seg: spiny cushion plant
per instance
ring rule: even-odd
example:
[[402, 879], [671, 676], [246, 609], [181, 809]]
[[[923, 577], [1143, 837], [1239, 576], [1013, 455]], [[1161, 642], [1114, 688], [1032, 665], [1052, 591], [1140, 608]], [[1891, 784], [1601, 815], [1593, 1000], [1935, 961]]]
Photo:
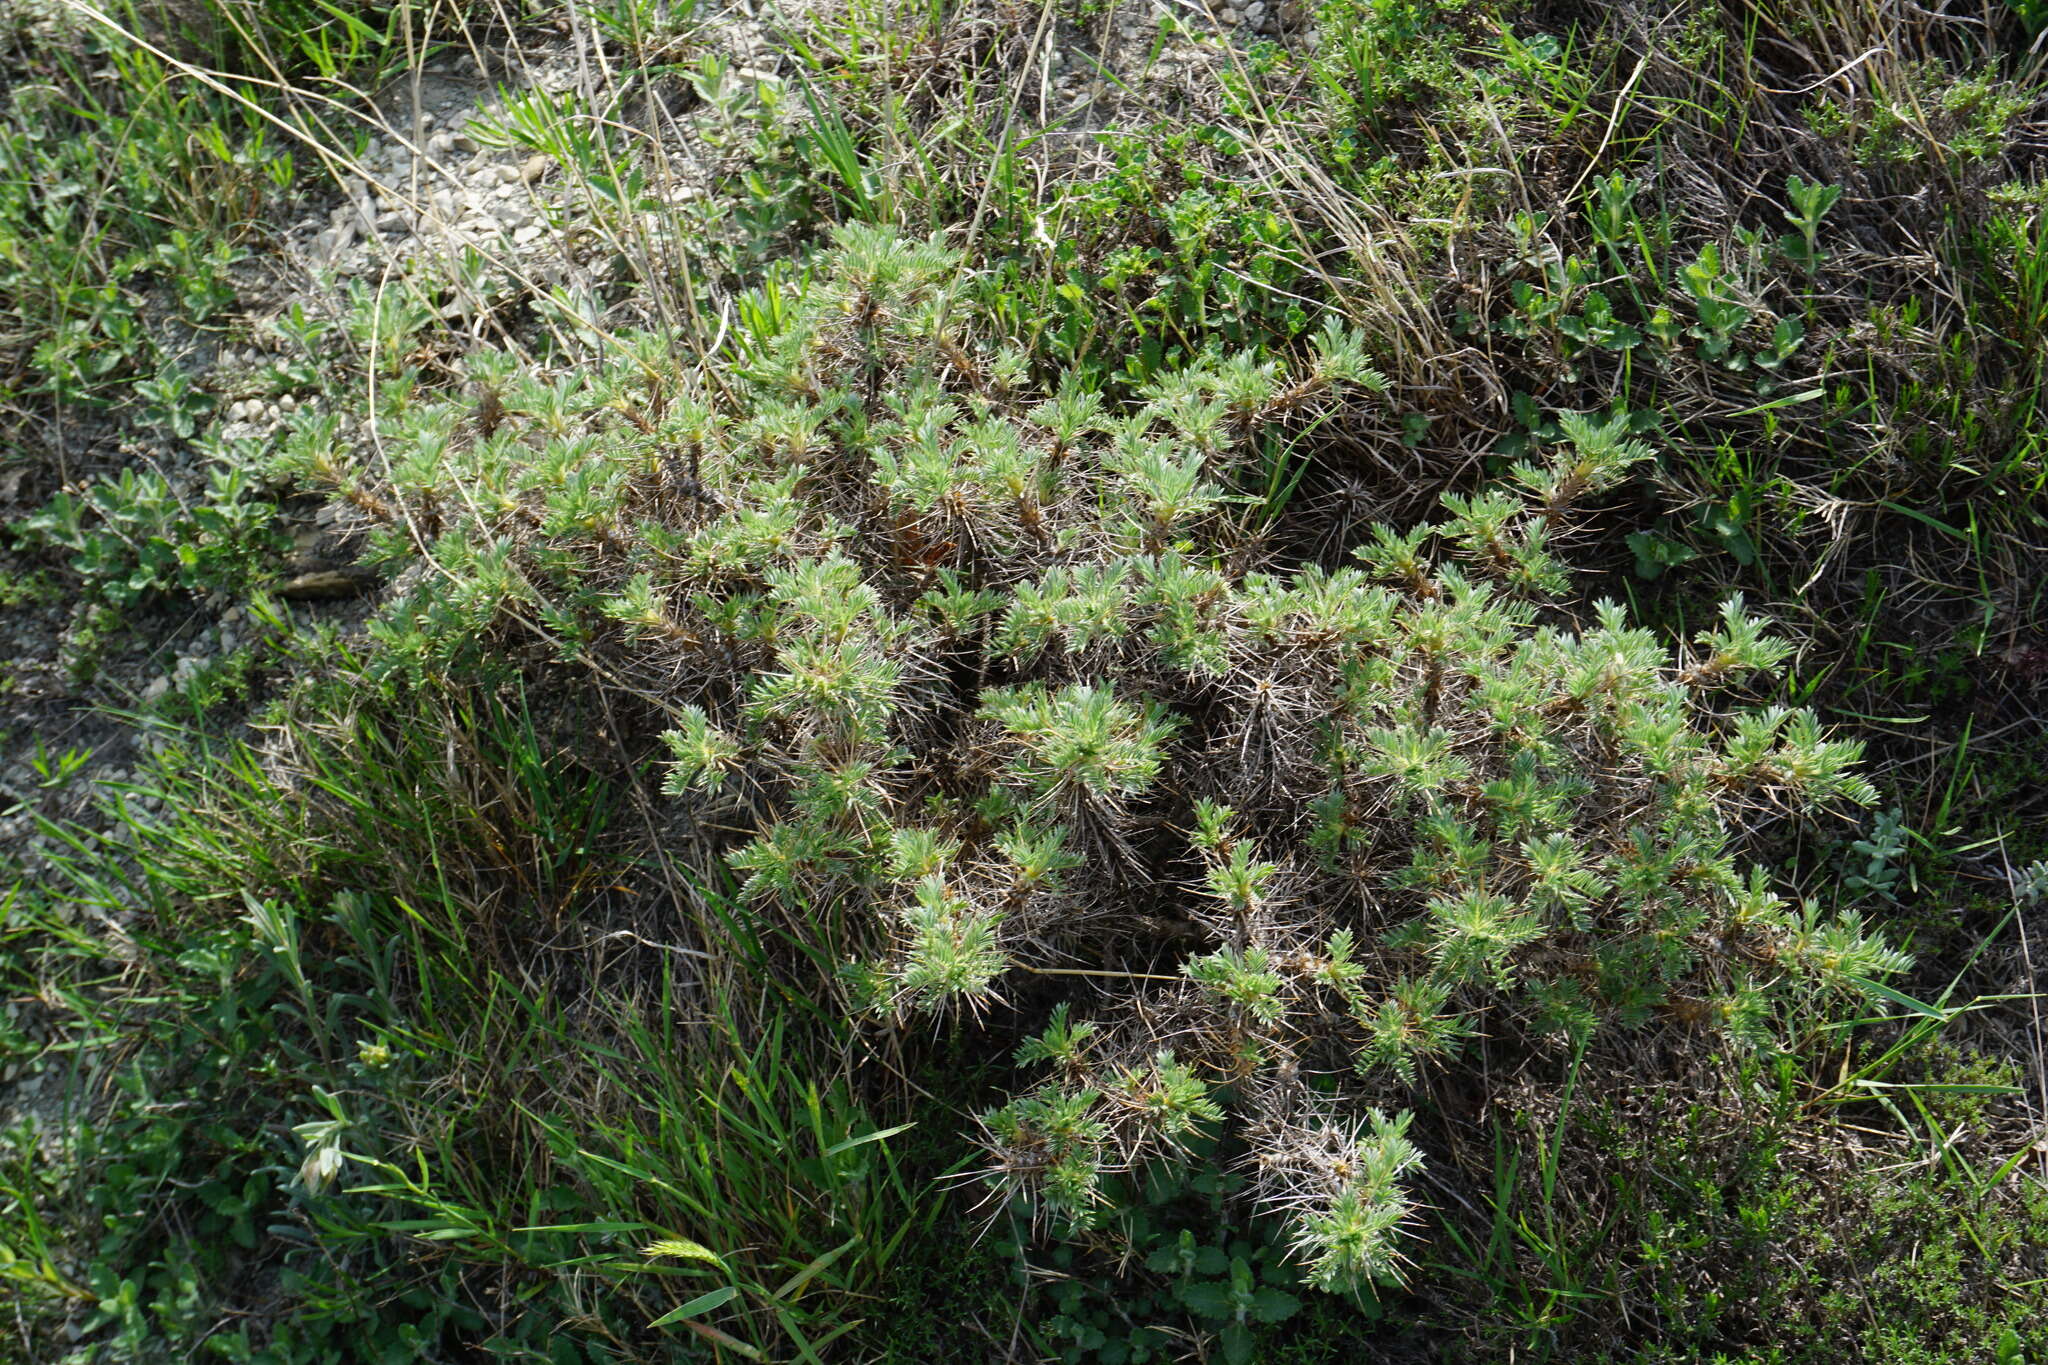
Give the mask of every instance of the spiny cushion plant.
[[502, 355], [473, 357], [468, 401], [433, 401], [401, 383], [382, 389], [385, 462], [345, 460], [333, 421], [309, 417], [290, 446], [300, 470], [339, 479], [354, 505], [388, 520], [385, 551], [413, 563], [378, 628], [388, 666], [429, 674], [527, 635], [666, 715], [667, 783], [702, 851], [737, 874], [743, 901], [801, 933], [831, 920], [857, 931], [840, 984], [848, 1005], [890, 1028], [1026, 1005], [1028, 1088], [979, 1120], [994, 1185], [1067, 1233], [1100, 1220], [1112, 1174], [1178, 1154], [1221, 1122], [1242, 1136], [1259, 1201], [1279, 1218], [1312, 1284], [1340, 1291], [1395, 1277], [1421, 1149], [1409, 1131], [1431, 1069], [1588, 1040], [1596, 1031], [1689, 1030], [1765, 1050], [1823, 999], [1906, 965], [1854, 916], [1788, 904], [1755, 861], [1754, 832], [1780, 815], [1872, 800], [1855, 744], [1828, 740], [1810, 713], [1740, 704], [1733, 691], [1780, 668], [1789, 652], [1733, 599], [1712, 626], [1675, 650], [1604, 602], [1577, 612], [1556, 546], [1582, 513], [1653, 454], [1621, 418], [1571, 413], [1492, 491], [1444, 497], [1440, 522], [1373, 529], [1346, 562], [1284, 564], [1285, 472], [1321, 423], [1384, 400], [1360, 338], [1331, 323], [1291, 358], [1213, 353], [1119, 402], [1070, 377], [1041, 388], [1020, 355], [984, 342], [950, 249], [849, 227], [807, 283], [750, 295], [737, 336], [701, 364], [644, 335], [580, 376], [527, 374]]

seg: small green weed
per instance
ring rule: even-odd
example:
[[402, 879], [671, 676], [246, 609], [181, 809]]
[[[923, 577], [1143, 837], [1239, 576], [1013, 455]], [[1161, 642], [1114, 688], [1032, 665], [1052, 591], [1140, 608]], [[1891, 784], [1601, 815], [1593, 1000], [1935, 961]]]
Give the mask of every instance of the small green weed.
[[1228, 1237], [1230, 1197], [1245, 1184], [1242, 1176], [1199, 1160], [1189, 1170], [1152, 1169], [1133, 1177], [1143, 1196], [1115, 1199], [1127, 1212], [1117, 1236], [1145, 1277], [1090, 1278], [1091, 1258], [1068, 1247], [1054, 1250], [1048, 1269], [1059, 1272], [1046, 1291], [1053, 1314], [1038, 1321], [1038, 1329], [1063, 1361], [1121, 1365], [1174, 1359], [1188, 1340], [1211, 1340], [1220, 1360], [1245, 1365], [1283, 1338], [1274, 1330], [1302, 1312], [1302, 1279], [1281, 1247], [1254, 1234]]
[[59, 492], [43, 510], [19, 523], [15, 533], [30, 543], [71, 552], [69, 565], [95, 597], [120, 608], [133, 605], [151, 594], [169, 590], [233, 593], [244, 587], [274, 548], [274, 505], [257, 497], [254, 476], [241, 466], [223, 465], [212, 471], [203, 500], [180, 501], [163, 474], [123, 469], [114, 479], [97, 481], [81, 493]]

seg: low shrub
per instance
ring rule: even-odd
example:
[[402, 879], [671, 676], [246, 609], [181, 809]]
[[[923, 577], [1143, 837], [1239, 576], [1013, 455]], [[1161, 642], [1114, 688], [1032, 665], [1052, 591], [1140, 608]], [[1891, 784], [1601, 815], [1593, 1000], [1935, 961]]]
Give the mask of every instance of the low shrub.
[[1873, 800], [1853, 743], [1827, 739], [1812, 713], [1741, 704], [1738, 689], [1781, 668], [1790, 651], [1735, 599], [1678, 654], [1607, 602], [1575, 622], [1557, 542], [1651, 453], [1620, 418], [1567, 413], [1497, 491], [1443, 498], [1444, 520], [1403, 531], [1378, 526], [1350, 564], [1278, 563], [1287, 470], [1319, 417], [1380, 399], [1359, 338], [1332, 322], [1290, 362], [1217, 353], [1157, 379], [1121, 408], [1076, 381], [1043, 393], [958, 303], [958, 258], [938, 245], [847, 227], [809, 289], [759, 308], [722, 368], [692, 374], [646, 337], [596, 373], [546, 384], [488, 360], [490, 422], [452, 403], [409, 399], [388, 415], [402, 438], [390, 481], [353, 488], [358, 505], [388, 508], [423, 553], [379, 629], [387, 659], [422, 676], [531, 632], [668, 718], [669, 792], [683, 799], [702, 855], [732, 869], [745, 905], [851, 952], [840, 977], [844, 1003], [894, 1031], [1015, 1001], [1050, 1021], [1019, 1053], [1040, 1078], [980, 1121], [995, 1183], [1068, 1233], [1098, 1221], [1105, 1175], [1172, 1154], [1225, 1114], [1248, 1142], [1256, 1200], [1284, 1220], [1310, 1283], [1339, 1290], [1394, 1278], [1420, 1150], [1408, 1132], [1427, 1071], [1546, 1048], [1584, 1048], [1599, 1029], [1717, 1032], [1739, 1047], [1769, 1049], [1832, 991], [1855, 991], [1906, 964], [1856, 916], [1788, 903], [1759, 863], [1775, 816]]

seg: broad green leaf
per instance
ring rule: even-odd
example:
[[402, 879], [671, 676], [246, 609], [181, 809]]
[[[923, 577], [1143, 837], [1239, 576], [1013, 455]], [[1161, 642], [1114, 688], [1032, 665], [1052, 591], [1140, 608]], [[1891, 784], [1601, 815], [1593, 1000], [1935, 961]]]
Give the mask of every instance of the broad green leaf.
[[726, 1304], [739, 1293], [736, 1287], [728, 1285], [714, 1289], [696, 1297], [650, 1323], [650, 1327], [659, 1327], [673, 1324], [701, 1315]]

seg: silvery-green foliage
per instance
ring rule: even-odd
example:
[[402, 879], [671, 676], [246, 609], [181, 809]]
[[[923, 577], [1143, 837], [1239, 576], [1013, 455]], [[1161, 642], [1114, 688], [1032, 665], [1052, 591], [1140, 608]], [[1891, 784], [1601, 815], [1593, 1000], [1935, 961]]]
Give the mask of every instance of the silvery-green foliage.
[[491, 431], [450, 410], [411, 412], [393, 478], [363, 496], [402, 508], [425, 548], [420, 570], [378, 628], [413, 667], [432, 669], [492, 630], [531, 630], [669, 716], [667, 792], [690, 807], [751, 908], [802, 932], [850, 922], [860, 942], [842, 977], [848, 1007], [898, 1028], [986, 1015], [995, 1000], [1064, 998], [1019, 1054], [1027, 1088], [979, 1119], [993, 1185], [1063, 1230], [1095, 1225], [1115, 1174], [1176, 1155], [1205, 1126], [1235, 1124], [1251, 1154], [1252, 1187], [1316, 1285], [1339, 1290], [1395, 1276], [1420, 1150], [1407, 1122], [1431, 1071], [1646, 1028], [1717, 1028], [1733, 1047], [1768, 1048], [1803, 1011], [1905, 964], [1860, 918], [1787, 903], [1750, 852], [1755, 829], [1787, 812], [1874, 799], [1855, 745], [1830, 739], [1810, 712], [1740, 704], [1728, 688], [1764, 689], [1789, 651], [1735, 598], [1697, 639], [1677, 648], [1609, 602], [1575, 603], [1558, 546], [1570, 523], [1653, 454], [1617, 417], [1562, 413], [1548, 460], [1446, 498], [1437, 523], [1369, 529], [1348, 562], [1276, 566], [1261, 461], [1265, 437], [1385, 396], [1365, 338], [1332, 322], [1295, 355], [1212, 355], [1123, 399], [1066, 376], [1042, 388], [960, 308], [954, 252], [868, 228], [847, 228], [809, 281], [751, 295], [724, 350], [702, 371], [647, 339], [627, 339], [614, 372], [576, 376], [491, 374]]

